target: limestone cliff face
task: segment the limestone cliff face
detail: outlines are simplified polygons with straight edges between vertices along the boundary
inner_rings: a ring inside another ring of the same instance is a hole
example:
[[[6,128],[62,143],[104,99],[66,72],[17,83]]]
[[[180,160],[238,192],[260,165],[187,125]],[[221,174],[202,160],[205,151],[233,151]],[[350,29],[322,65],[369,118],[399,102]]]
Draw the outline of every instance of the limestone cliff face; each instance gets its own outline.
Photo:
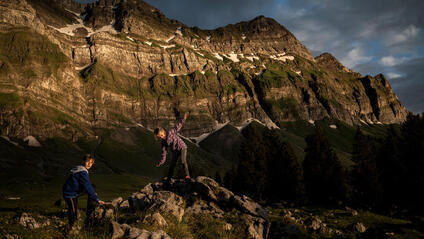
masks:
[[[55,0],[0,0],[0,90],[1,134],[21,137],[30,134],[48,137],[58,135],[75,138],[85,135],[96,134],[96,129],[128,125],[141,124],[150,128],[158,126],[170,127],[183,112],[190,112],[191,116],[184,129],[184,135],[195,136],[211,131],[218,123],[231,122],[235,125],[242,125],[248,118],[256,118],[269,125],[274,125],[281,121],[298,120],[316,120],[325,117],[335,117],[350,124],[371,123],[398,123],[404,120],[407,113],[383,76],[365,77],[349,70],[328,53],[314,59],[306,48],[286,29],[274,20],[261,16],[249,21],[212,30],[204,30],[189,27],[177,21],[168,19],[163,13],[142,1],[102,0],[92,4],[79,4],[72,0],[63,1]]]

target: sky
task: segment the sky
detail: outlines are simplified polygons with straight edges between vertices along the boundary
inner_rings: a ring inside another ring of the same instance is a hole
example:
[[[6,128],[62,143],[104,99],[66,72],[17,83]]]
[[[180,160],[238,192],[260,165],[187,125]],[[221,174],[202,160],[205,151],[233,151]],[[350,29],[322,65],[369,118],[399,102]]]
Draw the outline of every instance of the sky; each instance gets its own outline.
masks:
[[[159,9],[170,18],[178,20],[189,26],[197,26],[203,29],[212,29],[229,24],[250,20],[257,16],[262,15],[273,18],[289,30],[316,56],[324,52],[329,52],[342,62],[345,66],[364,75],[374,75],[383,73],[389,81],[394,91],[408,110],[417,113],[424,112],[424,0],[260,0],[147,0],[145,1]]]

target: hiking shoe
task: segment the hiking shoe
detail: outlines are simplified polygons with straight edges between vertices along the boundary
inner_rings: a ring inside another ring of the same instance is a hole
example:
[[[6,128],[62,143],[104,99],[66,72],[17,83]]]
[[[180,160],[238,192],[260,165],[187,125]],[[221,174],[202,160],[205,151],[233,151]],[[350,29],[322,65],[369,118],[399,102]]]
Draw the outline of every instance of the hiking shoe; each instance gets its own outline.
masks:
[[[186,176],[185,179],[188,180],[192,178],[190,176]]]

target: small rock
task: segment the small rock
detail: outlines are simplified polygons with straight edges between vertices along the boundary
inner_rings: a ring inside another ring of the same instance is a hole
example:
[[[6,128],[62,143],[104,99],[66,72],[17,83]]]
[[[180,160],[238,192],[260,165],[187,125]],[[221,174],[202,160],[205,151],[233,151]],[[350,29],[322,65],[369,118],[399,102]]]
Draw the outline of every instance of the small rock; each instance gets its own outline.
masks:
[[[91,216],[93,217],[91,218],[99,221],[102,220],[111,220],[113,217],[114,213],[114,209],[113,209],[111,204],[104,204],[106,205],[101,205],[97,206]]]
[[[121,212],[125,212],[129,211],[130,207],[129,202],[130,201],[126,200],[122,202],[121,202],[119,206],[119,211]]]
[[[18,223],[23,226],[30,229],[37,229],[43,226],[37,222],[30,214],[26,213],[22,213],[18,220]]]
[[[104,219],[110,219],[112,218],[114,214],[114,210],[112,209],[107,209],[105,210]]]
[[[224,226],[224,230],[227,231],[231,231],[232,229],[232,225],[228,223],[227,222]]]
[[[125,234],[125,238],[130,239],[171,239],[171,237],[161,230],[159,230],[155,232],[150,232],[144,229],[140,229],[132,227],[128,227],[130,228],[126,230],[128,232]]]
[[[334,230],[330,228],[323,226],[321,226],[320,231],[321,234],[330,235],[332,235],[334,232]]]
[[[123,202],[123,198],[121,197],[119,197],[113,200],[112,201],[111,203],[114,208],[118,208],[121,203]]]
[[[334,235],[339,236],[343,235],[342,234],[342,232],[340,230],[336,229],[334,231]]]
[[[21,237],[19,235],[15,234],[7,234],[3,236],[2,239],[21,239]]]
[[[292,214],[289,210],[285,209],[284,208],[280,214],[281,216],[286,217],[291,217],[292,215]]]
[[[151,194],[149,195],[153,194],[154,190],[151,183],[147,185],[139,192],[146,194],[147,195]]]
[[[33,147],[40,147],[42,146],[36,138],[32,136],[28,136],[22,141],[27,142],[28,146]]]
[[[362,233],[366,231],[366,227],[362,224],[364,223],[357,222],[359,223],[354,224],[353,229],[358,232]]]
[[[153,224],[155,224],[161,227],[166,226],[167,224],[166,220],[164,219],[160,213],[156,212],[157,213],[147,215],[144,219],[143,222]]]
[[[311,229],[315,231],[320,229],[322,226],[322,222],[319,218],[315,217],[312,217],[308,218],[305,222],[305,226],[306,226]]]

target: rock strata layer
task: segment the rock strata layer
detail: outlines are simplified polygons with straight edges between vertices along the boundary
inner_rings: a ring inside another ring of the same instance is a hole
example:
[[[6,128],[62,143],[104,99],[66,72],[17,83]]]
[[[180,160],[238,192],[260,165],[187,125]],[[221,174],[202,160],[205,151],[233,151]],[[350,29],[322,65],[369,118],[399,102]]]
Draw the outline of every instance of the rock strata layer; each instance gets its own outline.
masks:
[[[178,21],[169,19],[159,10],[142,1],[104,0],[89,4],[80,4],[72,0],[63,1],[55,0],[0,0],[0,114],[1,135],[22,138],[31,135],[41,138],[59,136],[76,140],[80,137],[95,135],[96,129],[139,124],[149,128],[160,126],[170,128],[183,112],[190,112],[190,117],[182,133],[190,137],[213,131],[219,124],[230,122],[238,127],[253,118],[275,128],[281,121],[306,120],[317,120],[327,117],[339,119],[352,125],[381,123],[386,124],[404,122],[407,113],[383,75],[364,77],[344,67],[336,58],[326,53],[314,59],[308,50],[288,30],[272,19],[260,16],[252,20],[211,30],[204,30],[189,27]]]

